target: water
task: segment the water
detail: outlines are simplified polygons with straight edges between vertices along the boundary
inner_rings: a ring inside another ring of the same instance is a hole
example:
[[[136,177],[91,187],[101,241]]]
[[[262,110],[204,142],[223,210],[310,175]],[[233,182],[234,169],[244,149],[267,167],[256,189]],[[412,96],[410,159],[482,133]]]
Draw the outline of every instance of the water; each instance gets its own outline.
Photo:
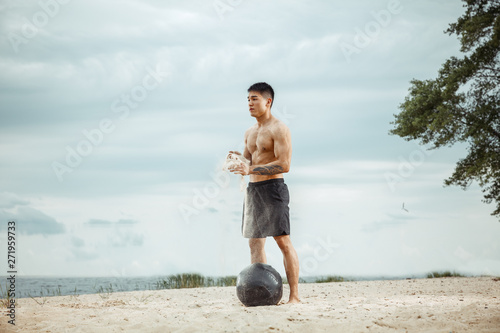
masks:
[[[15,299],[44,296],[54,296],[77,295],[116,292],[140,291],[151,290],[157,290],[157,282],[167,278],[167,276],[133,277],[38,277],[34,276],[28,277],[24,277],[16,276],[15,288],[16,288]],[[386,276],[374,277],[344,277],[348,280],[362,281],[373,280],[395,280],[406,278],[397,276],[391,277]],[[5,295],[5,288],[8,282],[7,277],[2,275],[0,282],[1,291],[0,295]],[[317,277],[301,277],[301,282],[306,283],[311,283],[322,277]],[[425,276],[412,276],[412,278],[422,278]]]
[[[88,294],[105,293],[109,291],[116,292],[121,292],[145,290],[156,290],[156,283],[163,278],[158,276],[152,277],[22,277],[16,276],[15,289],[16,287],[16,298],[22,298],[44,296],[53,296],[76,295]],[[5,292],[5,287],[8,282],[6,277],[2,277],[0,284],[3,295]]]

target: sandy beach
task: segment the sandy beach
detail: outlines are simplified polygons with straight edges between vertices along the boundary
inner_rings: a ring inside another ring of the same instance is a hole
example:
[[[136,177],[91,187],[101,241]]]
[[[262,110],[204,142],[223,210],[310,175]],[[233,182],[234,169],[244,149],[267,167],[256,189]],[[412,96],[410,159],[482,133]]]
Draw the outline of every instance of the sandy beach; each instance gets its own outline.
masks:
[[[310,332],[500,332],[500,281],[491,277],[449,278],[370,281],[312,284],[300,284],[302,304],[246,308],[238,301],[234,287],[222,287],[131,292],[39,298],[35,300],[27,298],[17,300],[15,327],[7,323],[6,309],[2,309],[0,332]],[[288,286],[285,285],[284,295],[288,297]]]

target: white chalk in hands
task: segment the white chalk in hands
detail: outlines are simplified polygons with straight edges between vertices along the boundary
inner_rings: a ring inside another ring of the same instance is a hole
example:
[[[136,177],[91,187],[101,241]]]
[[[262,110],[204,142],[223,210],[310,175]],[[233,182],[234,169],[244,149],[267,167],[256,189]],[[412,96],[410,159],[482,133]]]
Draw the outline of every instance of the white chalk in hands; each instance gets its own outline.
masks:
[[[245,164],[249,164],[249,161],[242,155],[233,153],[229,153],[226,157],[226,158],[225,162],[223,166],[223,170],[228,170],[240,165]]]
[[[223,170],[228,171],[233,168],[240,165],[245,164],[249,164],[250,162],[242,155],[241,154],[229,153],[226,157],[226,159],[222,168]],[[241,175],[240,190],[240,191],[244,191],[246,187],[246,183],[244,179],[243,175]]]

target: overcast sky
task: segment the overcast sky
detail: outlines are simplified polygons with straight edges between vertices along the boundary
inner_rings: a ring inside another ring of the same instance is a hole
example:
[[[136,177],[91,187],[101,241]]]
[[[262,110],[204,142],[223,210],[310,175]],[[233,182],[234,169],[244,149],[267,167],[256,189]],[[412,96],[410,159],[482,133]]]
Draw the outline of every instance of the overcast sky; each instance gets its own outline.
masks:
[[[463,13],[462,2],[449,0],[271,1],[151,1],[0,0],[0,174],[0,247],[6,252],[6,225],[9,220],[17,221],[18,272],[23,275],[128,276],[197,272],[208,275],[235,275],[250,262],[247,241],[240,235],[243,194],[238,176],[220,171],[227,150],[242,149],[243,132],[254,123],[247,109],[247,87],[262,80],[272,84],[276,93],[272,113],[291,127],[293,150],[291,171],[284,176],[291,194],[292,239],[301,261],[301,275],[413,275],[438,270],[455,270],[469,274],[500,274],[499,221],[489,215],[494,207],[481,202],[482,192],[475,183],[466,191],[453,187],[443,187],[443,180],[450,176],[457,161],[467,153],[464,145],[432,151],[388,134],[399,104],[404,101],[411,79],[434,79],[441,64],[450,56],[460,54],[457,37],[442,32]],[[281,255],[272,239],[267,240],[268,262],[284,274]],[[6,261],[0,261],[0,269],[6,273]]]

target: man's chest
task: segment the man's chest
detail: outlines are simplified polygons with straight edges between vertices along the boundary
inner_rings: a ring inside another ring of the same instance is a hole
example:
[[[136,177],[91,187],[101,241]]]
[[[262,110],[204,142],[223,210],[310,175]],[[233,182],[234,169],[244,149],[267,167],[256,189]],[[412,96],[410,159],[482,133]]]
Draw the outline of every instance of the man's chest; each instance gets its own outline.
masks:
[[[252,131],[249,135],[247,139],[247,146],[250,153],[259,152],[265,152],[274,150],[274,142],[271,130],[265,129],[260,129],[258,130]]]

